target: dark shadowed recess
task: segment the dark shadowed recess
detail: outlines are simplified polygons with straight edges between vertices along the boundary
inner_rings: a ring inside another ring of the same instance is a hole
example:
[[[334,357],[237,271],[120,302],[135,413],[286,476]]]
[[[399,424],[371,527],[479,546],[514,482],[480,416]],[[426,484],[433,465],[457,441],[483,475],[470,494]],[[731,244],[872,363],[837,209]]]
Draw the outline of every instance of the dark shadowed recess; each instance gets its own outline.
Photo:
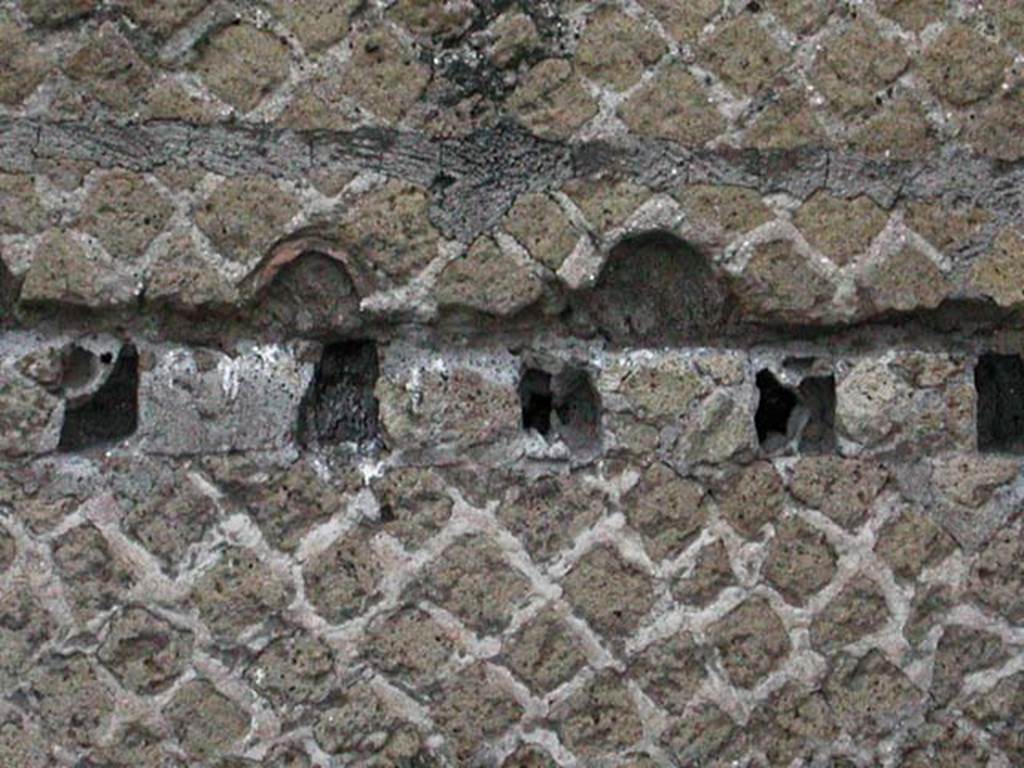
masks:
[[[523,372],[519,386],[523,429],[534,430],[548,439],[559,438],[573,451],[586,451],[599,448],[601,439],[601,405],[599,396],[586,370],[569,367],[555,374],[536,368],[528,368]]]
[[[616,343],[651,343],[700,335],[721,325],[728,318],[729,294],[704,255],[681,239],[668,232],[654,231],[625,239],[613,248],[594,288],[576,292],[572,298],[573,312],[578,319],[593,326],[597,333]]]
[[[796,389],[783,385],[770,370],[759,371],[755,379],[759,394],[758,405],[755,414],[755,427],[760,445],[765,452],[774,452],[796,444],[798,453],[817,454],[833,452],[837,446],[834,426],[836,401],[834,376],[817,376],[804,378]]]
[[[977,421],[978,449],[983,452],[1024,453],[1024,363],[1020,355],[985,354],[980,356],[974,372],[977,395]]]
[[[297,434],[299,442],[305,447],[345,444],[354,444],[360,451],[374,448],[379,443],[378,404],[374,391],[378,375],[378,356],[376,344],[369,341],[343,341],[327,345],[315,370],[313,379],[300,406]]]
[[[133,434],[138,424],[139,357],[136,347],[127,343],[121,349],[105,382],[90,396],[81,402],[69,403],[66,409],[58,449],[67,452],[78,451],[119,441]],[[65,382],[71,384],[80,384],[89,379],[94,361],[91,353],[75,348],[65,362]]]

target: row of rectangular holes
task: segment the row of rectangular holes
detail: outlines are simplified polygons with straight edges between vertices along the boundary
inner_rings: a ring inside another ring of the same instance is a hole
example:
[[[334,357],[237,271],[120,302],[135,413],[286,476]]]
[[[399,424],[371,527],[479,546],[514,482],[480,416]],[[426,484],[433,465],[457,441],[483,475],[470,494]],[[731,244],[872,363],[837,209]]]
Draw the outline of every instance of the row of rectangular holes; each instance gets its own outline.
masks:
[[[326,345],[300,409],[298,436],[303,446],[352,442],[365,450],[379,445],[378,405],[374,393],[379,368],[376,344],[367,340]],[[833,376],[805,377],[796,389],[784,386],[767,368],[756,375],[759,397],[754,423],[762,449],[769,453],[794,442],[800,453],[827,453],[835,451],[835,380]],[[572,451],[587,451],[600,445],[601,398],[585,370],[571,367],[555,374],[536,368],[527,368],[522,375],[519,387],[523,429],[561,438]],[[59,445],[61,451],[78,451],[115,442],[133,434],[138,423],[138,354],[134,344],[124,344],[105,383],[88,400],[67,407]],[[1024,453],[1024,362],[1019,355],[983,354],[975,367],[978,447],[981,452]]]

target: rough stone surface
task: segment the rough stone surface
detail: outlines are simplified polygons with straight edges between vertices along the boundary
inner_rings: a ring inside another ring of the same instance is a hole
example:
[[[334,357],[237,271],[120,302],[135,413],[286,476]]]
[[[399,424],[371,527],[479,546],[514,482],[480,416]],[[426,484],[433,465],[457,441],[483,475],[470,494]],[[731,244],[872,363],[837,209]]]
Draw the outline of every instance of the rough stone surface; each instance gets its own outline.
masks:
[[[815,619],[811,626],[810,635],[812,645],[826,653],[831,653],[849,644],[857,642],[867,635],[879,630],[887,620],[888,610],[884,595],[875,583],[866,577],[858,577],[847,585],[837,596]]]
[[[705,678],[704,653],[687,633],[679,633],[669,638],[652,644],[638,656],[631,670],[631,675],[654,701],[671,712],[681,714]]]
[[[68,581],[69,596],[76,612],[83,617],[98,611],[105,611],[115,606],[136,580],[124,561],[115,555],[101,532],[92,524],[85,524],[72,529],[58,538],[54,543],[53,556],[58,572]]]
[[[194,587],[195,601],[201,615],[215,633],[226,638],[236,635],[252,625],[268,619],[271,612],[283,609],[290,599],[290,591],[287,584],[270,572],[251,550],[233,546],[222,553],[220,559],[203,574]]]
[[[509,256],[491,238],[476,240],[464,256],[449,263],[440,275],[437,288],[438,302],[442,308],[464,308],[501,317],[511,316],[527,308],[540,297],[542,287],[538,276],[531,271],[529,266]],[[524,285],[531,287],[524,290]]]
[[[541,562],[550,560],[572,545],[575,537],[596,523],[604,514],[607,504],[599,492],[586,486],[586,478],[576,475],[564,477],[545,478],[513,491],[502,503],[497,512],[499,519],[520,538],[532,557]]]
[[[776,667],[791,648],[791,642],[778,616],[764,599],[756,597],[748,600],[732,610],[712,625],[709,629],[709,636],[718,656],[719,662],[731,681],[743,688],[752,688]]]
[[[476,664],[462,672],[444,688],[432,712],[442,731],[450,741],[456,759],[465,762],[477,752],[483,742],[499,735],[521,715],[521,708],[506,692],[494,685],[485,664]]]
[[[311,559],[304,570],[305,590],[310,601],[327,622],[338,623],[345,621],[362,612],[379,597],[380,566],[370,545],[369,538],[364,531],[353,531],[341,537],[329,547]]]
[[[889,728],[893,722],[910,712],[919,703],[920,693],[901,671],[889,661],[877,650],[870,650],[863,657],[839,656],[825,686],[825,695],[839,722],[854,732],[874,733],[883,732]]]
[[[905,512],[894,519],[881,531],[876,551],[890,566],[896,576],[905,579],[913,579],[919,574],[922,568],[940,563],[955,547],[955,542],[943,529],[926,517],[912,512]]]
[[[940,97],[956,106],[963,106],[978,101],[991,93],[1002,80],[1004,70],[1010,61],[998,45],[975,32],[965,25],[952,25],[930,46],[924,57],[922,71]]]
[[[722,590],[737,583],[730,564],[726,547],[720,539],[702,548],[691,571],[678,577],[672,584],[672,593],[676,600],[684,604],[705,607],[716,599]]]
[[[560,734],[570,748],[589,758],[593,758],[621,750],[636,743],[643,736],[642,725],[628,690],[616,673],[606,672],[597,674],[585,687],[580,689],[570,698],[565,701],[561,711],[556,713],[560,723]]]
[[[455,647],[450,631],[438,623],[425,612],[415,607],[406,607],[393,614],[375,618],[369,627],[362,652],[369,662],[392,680],[412,690],[420,689],[438,681]]]
[[[635,19],[605,6],[589,17],[576,54],[577,65],[583,74],[590,78],[619,90],[624,90],[636,82],[646,68],[655,63],[666,51],[665,43]]]
[[[869,515],[878,496],[890,477],[884,466],[872,460],[845,460],[838,457],[802,457],[794,467],[790,488],[794,497],[807,506],[818,510],[840,526],[851,530],[857,528]]]
[[[510,669],[529,684],[532,689],[541,694],[569,681],[586,664],[586,657],[581,650],[578,638],[562,617],[549,609],[535,616],[517,632],[508,645],[507,662]]]
[[[823,46],[813,69],[814,80],[836,110],[847,113],[869,110],[875,106],[875,93],[885,88],[903,72],[908,63],[908,56],[896,41],[882,36],[877,28],[868,20],[859,20],[841,29],[827,46]]]
[[[777,45],[757,22],[754,14],[743,14],[723,25],[716,32],[704,45],[702,60],[730,86],[742,92],[753,95],[767,85],[786,61],[786,57]]]
[[[294,202],[292,197],[267,179],[256,177],[225,180],[196,212],[196,223],[223,256],[238,263],[252,264],[263,256],[295,212]]]
[[[759,537],[764,526],[773,521],[781,514],[785,499],[782,478],[772,464],[765,462],[757,462],[724,477],[722,481],[713,491],[722,514],[739,533],[750,538]]]
[[[334,666],[331,650],[322,642],[308,635],[300,633],[274,640],[260,652],[246,672],[246,676],[252,683],[254,688],[278,708],[285,709],[290,706],[319,702],[325,697],[331,685]]]
[[[126,610],[112,620],[106,638],[98,653],[98,657],[126,686],[140,694],[154,694],[167,689],[184,670],[191,657],[192,637],[190,632],[177,629],[165,621],[142,608],[133,607]]]
[[[649,578],[636,566],[623,560],[619,554],[609,547],[603,546],[590,551],[570,571],[564,582],[567,598],[595,630],[613,641],[619,640],[632,633],[636,625],[653,605],[654,597]]]
[[[819,191],[802,205],[794,217],[794,222],[811,244],[839,266],[849,263],[867,250],[873,240],[886,224],[887,216],[870,198],[861,197],[850,200],[839,199]]]
[[[65,657],[49,656],[33,668],[25,681],[33,706],[45,720],[48,730],[58,742],[70,747],[91,745],[100,739],[102,729],[108,726],[114,703],[111,693],[105,686],[87,657],[79,653]]]
[[[0,6],[0,766],[81,768],[657,767],[1008,768],[1022,764],[1024,408],[1024,292],[1024,11],[1016,0],[815,0],[445,1],[5,0]]]
[[[445,551],[443,559],[424,577],[423,589],[425,596],[461,618],[469,626],[482,634],[490,634],[503,630],[510,620],[512,613],[528,592],[528,584],[525,578],[506,562],[498,548],[481,536],[470,536],[457,541]]]
[[[651,79],[634,92],[621,108],[621,117],[631,130],[641,137],[667,139],[689,144],[700,144],[706,142],[723,129],[724,123],[709,101],[699,82],[681,64],[673,63],[663,68]]]
[[[320,712],[313,726],[313,735],[319,747],[329,754],[346,756],[350,759],[373,760],[378,758],[395,763],[417,761],[431,765],[425,749],[423,734],[416,726],[390,708],[376,691],[364,683],[356,683],[337,693],[330,706]]]
[[[525,126],[540,136],[551,139],[565,139],[597,113],[597,105],[580,80],[572,63],[564,59],[552,58],[538,63],[522,78],[509,100],[509,108]]]
[[[113,257],[119,259],[138,260],[154,237],[166,228],[172,210],[170,206],[148,180],[134,175],[117,173],[103,177],[92,190],[85,204],[82,225],[99,240]]]
[[[706,507],[703,503],[704,489],[697,483],[680,477],[665,465],[655,465],[647,471],[638,484],[624,499],[627,511],[626,516],[629,523],[639,531],[645,540],[649,554],[655,561],[676,555],[699,534],[706,519]]]
[[[235,702],[219,691],[208,680],[196,679],[178,688],[164,712],[178,742],[187,754],[196,759],[205,760],[225,753],[248,732],[250,721],[248,714]],[[195,716],[201,712],[202,717]]]
[[[241,111],[246,112],[256,107],[265,96],[287,76],[289,68],[287,47],[282,42],[266,32],[247,24],[235,24],[227,27],[212,37],[206,44],[196,65],[197,72],[217,95]]]

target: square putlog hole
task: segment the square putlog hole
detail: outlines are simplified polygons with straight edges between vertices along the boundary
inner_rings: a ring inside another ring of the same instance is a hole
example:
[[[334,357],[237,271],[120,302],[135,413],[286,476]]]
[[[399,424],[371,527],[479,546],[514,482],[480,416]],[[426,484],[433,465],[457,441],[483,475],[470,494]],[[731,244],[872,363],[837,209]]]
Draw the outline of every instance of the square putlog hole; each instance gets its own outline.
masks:
[[[755,427],[762,450],[767,453],[774,453],[795,447],[799,454],[826,454],[836,451],[835,417],[836,401],[835,380],[833,376],[806,376],[795,389],[781,383],[771,371],[764,369],[757,374],[755,381],[759,391],[758,405],[755,414]]]
[[[139,355],[135,346],[127,343],[121,349],[106,380],[89,396],[82,401],[67,406],[57,449],[64,452],[74,452],[118,442],[134,433],[138,424]],[[79,387],[93,375],[95,360],[90,352],[76,348],[65,362],[65,382]],[[109,365],[109,357],[102,361]]]
[[[1019,355],[985,354],[980,357],[974,371],[975,385],[977,396],[977,430],[979,451],[1020,454],[1024,454],[1024,362]]]
[[[359,450],[369,450],[379,445],[378,401],[374,393],[379,371],[376,343],[364,341],[347,341],[327,345],[315,370],[313,379],[301,403],[297,431],[298,440],[304,447],[329,445],[352,444]]]
[[[601,442],[601,409],[600,398],[587,372],[576,368],[568,368],[556,374],[534,368],[529,368],[524,371],[520,380],[519,390],[523,429],[535,431],[550,441],[553,437],[560,439],[572,450],[585,452],[598,449]]]

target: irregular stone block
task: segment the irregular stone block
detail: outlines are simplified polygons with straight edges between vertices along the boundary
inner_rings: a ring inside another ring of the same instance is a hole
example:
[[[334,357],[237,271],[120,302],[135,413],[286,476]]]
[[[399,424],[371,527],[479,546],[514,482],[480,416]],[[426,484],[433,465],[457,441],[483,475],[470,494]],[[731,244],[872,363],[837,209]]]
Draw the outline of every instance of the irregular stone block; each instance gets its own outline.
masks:
[[[312,377],[313,365],[301,360],[303,345],[254,345],[240,349],[234,356],[211,350],[164,346],[147,350],[153,360],[142,374],[139,386],[139,416],[138,441],[144,451],[162,454],[224,453],[241,450],[264,450],[283,447],[293,439],[298,417],[299,405]]]

